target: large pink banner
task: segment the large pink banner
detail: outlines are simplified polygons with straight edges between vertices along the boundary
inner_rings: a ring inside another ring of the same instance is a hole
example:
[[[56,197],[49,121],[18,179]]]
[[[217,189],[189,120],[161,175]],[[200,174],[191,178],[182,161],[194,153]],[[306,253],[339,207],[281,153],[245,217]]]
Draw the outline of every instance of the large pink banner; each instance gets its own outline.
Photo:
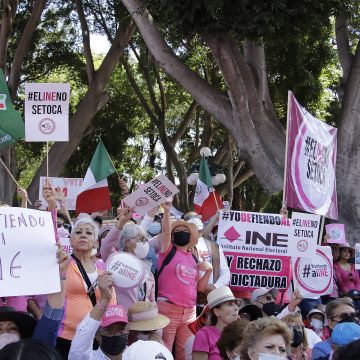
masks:
[[[337,129],[319,120],[313,116],[304,108],[300,106],[291,92],[289,92],[288,116],[287,153],[287,157],[285,181],[285,202],[288,207],[299,209],[334,219],[338,219],[338,213],[336,189],[336,159],[337,137]]]

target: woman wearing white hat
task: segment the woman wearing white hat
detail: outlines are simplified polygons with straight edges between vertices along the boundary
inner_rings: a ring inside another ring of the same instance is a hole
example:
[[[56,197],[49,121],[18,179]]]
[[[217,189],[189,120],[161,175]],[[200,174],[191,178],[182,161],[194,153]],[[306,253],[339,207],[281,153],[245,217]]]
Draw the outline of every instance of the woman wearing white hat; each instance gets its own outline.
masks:
[[[210,292],[207,297],[209,308],[210,306],[210,326],[206,326],[199,330],[195,336],[193,347],[193,360],[217,360],[221,359],[219,350],[216,343],[220,338],[223,328],[239,318],[238,313],[239,310],[237,301],[234,296],[229,287],[225,286],[216,289]]]

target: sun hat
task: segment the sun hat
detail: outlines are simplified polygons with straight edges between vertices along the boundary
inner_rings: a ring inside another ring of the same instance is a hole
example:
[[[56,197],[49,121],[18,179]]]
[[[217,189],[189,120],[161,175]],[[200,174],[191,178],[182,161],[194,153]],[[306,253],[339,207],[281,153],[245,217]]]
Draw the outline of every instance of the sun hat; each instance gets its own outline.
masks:
[[[0,322],[5,321],[11,321],[15,323],[19,329],[22,338],[28,338],[32,336],[34,330],[37,323],[35,319],[25,312],[18,311],[14,308],[10,306],[0,306]]]
[[[170,319],[163,315],[158,313],[158,309],[156,304],[150,302],[144,301],[138,301],[131,305],[128,310],[128,316],[130,324],[130,329],[137,331],[152,331],[166,327],[170,323]]]
[[[310,319],[311,315],[316,314],[321,314],[324,318],[325,320],[325,315],[321,310],[317,309],[312,309],[312,311],[311,309],[307,315],[307,319]]]
[[[200,218],[196,217],[193,217],[186,221],[188,223],[190,223],[195,224],[198,230],[198,231],[202,231],[204,227],[204,225]]]
[[[174,360],[174,359],[170,351],[163,345],[156,341],[148,341],[138,340],[131,345],[126,349],[122,355],[122,360],[145,360],[143,359],[150,360]]]
[[[273,296],[274,300],[276,296],[277,296],[278,292],[276,288],[260,288],[253,291],[250,298],[250,302],[253,303],[261,296],[266,295],[264,294],[269,293]]]
[[[360,339],[360,326],[357,324],[353,322],[343,322],[345,323],[340,323],[335,326],[332,332],[331,336],[331,340],[333,344],[340,346],[344,346],[356,340]]]
[[[188,228],[190,232],[190,241],[188,245],[189,250],[190,249],[196,245],[198,241],[198,231],[196,225],[194,224],[189,223],[183,220],[178,220],[171,223],[171,231],[173,232],[175,228],[180,226],[184,226]]]
[[[107,327],[115,323],[121,322],[125,323],[129,323],[126,309],[121,305],[109,305],[106,310],[102,318],[101,327]]]
[[[233,294],[229,287],[225,286],[221,287],[220,287],[213,290],[207,295],[207,299],[210,310],[211,309],[225,302],[230,301],[236,300],[236,299]]]
[[[351,252],[351,257],[354,257],[355,253],[355,249],[352,247],[351,246],[348,242],[343,243],[339,244],[339,249],[341,253],[341,250],[345,248],[349,248]]]

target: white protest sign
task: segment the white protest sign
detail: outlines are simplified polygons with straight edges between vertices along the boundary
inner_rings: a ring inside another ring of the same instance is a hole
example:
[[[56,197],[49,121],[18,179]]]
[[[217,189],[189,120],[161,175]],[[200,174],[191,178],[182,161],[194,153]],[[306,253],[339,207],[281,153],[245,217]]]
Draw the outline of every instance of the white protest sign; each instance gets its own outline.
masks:
[[[299,251],[303,253],[302,257],[303,256],[311,256],[316,253],[317,243],[320,225],[320,215],[292,212],[292,226],[293,230],[290,236],[291,241],[298,247]]]
[[[354,246],[355,252],[355,269],[360,269],[360,244],[358,243],[357,242]]]
[[[293,274],[294,288],[299,290],[304,298],[318,298],[319,296],[331,294],[333,289],[333,261],[331,248],[327,246],[317,246],[316,255],[310,258],[299,257],[294,261]]]
[[[133,288],[137,286],[143,281],[145,273],[144,268],[140,260],[135,256],[131,254],[123,252],[119,252],[121,253],[116,253],[109,257],[106,263],[106,270],[112,272],[112,279],[117,286],[121,288],[125,288],[129,289]]]
[[[223,251],[229,251],[256,254],[290,256],[312,256],[315,250],[310,246],[298,246],[298,243],[304,238],[294,236],[296,228],[292,226],[292,220],[284,216],[277,214],[260,213],[225,210],[221,212],[218,231],[218,243],[220,240]]]
[[[81,185],[83,182],[83,178],[69,178],[49,177],[48,180],[53,188],[59,187],[59,188],[63,189],[64,194],[66,198],[66,202],[68,210],[76,210],[76,199],[80,189]],[[42,203],[41,208],[44,209],[46,208],[47,204],[45,200],[42,195],[43,187],[46,181],[46,177],[40,177],[39,192],[39,198]]]
[[[2,207],[0,210],[0,296],[17,296],[55,293],[60,291],[60,285],[59,270],[56,255],[57,249],[53,221],[50,212],[41,211],[22,208]]]
[[[60,83],[25,83],[25,139],[29,142],[52,141],[69,141],[69,108],[70,84]]]
[[[169,180],[164,175],[160,175],[155,178],[149,182],[141,186],[140,188],[123,199],[123,202],[130,207],[134,207],[134,211],[139,214],[142,215],[146,214],[149,210],[160,204],[165,202],[167,198],[172,197],[180,190]]]

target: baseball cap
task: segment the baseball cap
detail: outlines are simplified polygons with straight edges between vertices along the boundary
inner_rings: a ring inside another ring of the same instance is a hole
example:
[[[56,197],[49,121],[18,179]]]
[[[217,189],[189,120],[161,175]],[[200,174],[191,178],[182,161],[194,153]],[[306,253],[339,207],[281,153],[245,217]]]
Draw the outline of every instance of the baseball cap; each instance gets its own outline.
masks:
[[[250,302],[253,303],[261,296],[266,294],[267,293],[271,293],[274,299],[276,297],[278,292],[276,288],[270,288],[272,289],[264,288],[260,288],[253,291],[250,298]]]
[[[101,327],[106,327],[119,322],[128,323],[128,321],[127,312],[123,306],[119,305],[108,305],[107,309],[102,318]]]
[[[158,342],[154,341],[146,341],[138,340],[126,349],[122,355],[122,360],[144,360],[146,357],[146,360],[174,360],[174,359],[170,351],[163,345]]]
[[[339,346],[344,346],[356,340],[360,339],[360,326],[357,324],[353,322],[347,322],[343,323],[340,323],[335,326],[331,335],[331,339],[333,344],[335,344]]]

